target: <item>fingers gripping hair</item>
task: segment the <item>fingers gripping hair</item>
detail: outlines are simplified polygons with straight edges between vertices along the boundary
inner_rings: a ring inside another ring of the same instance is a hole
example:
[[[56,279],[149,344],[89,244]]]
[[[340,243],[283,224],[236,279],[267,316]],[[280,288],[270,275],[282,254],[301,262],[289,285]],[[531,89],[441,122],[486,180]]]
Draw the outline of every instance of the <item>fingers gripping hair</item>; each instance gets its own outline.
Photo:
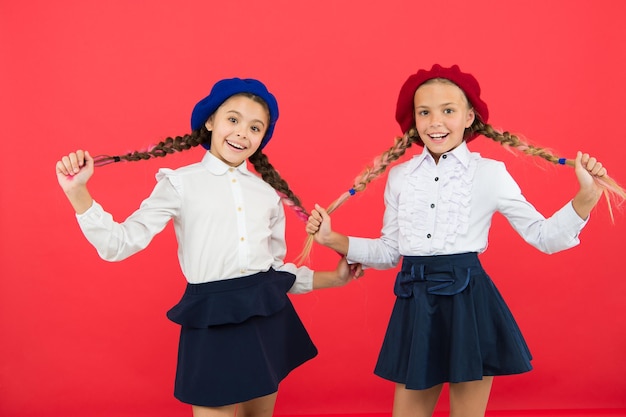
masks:
[[[94,157],[94,162],[95,166],[101,166],[116,162],[127,161],[135,161],[146,160],[158,157],[163,157],[176,152],[180,152],[210,141],[210,133],[203,125],[202,128],[194,131],[190,134],[182,136],[169,137],[155,145],[144,151],[135,151],[125,154],[117,156],[101,155]]]
[[[123,161],[137,161],[160,157],[164,157],[170,154],[190,149],[204,143],[209,143],[211,138],[211,132],[208,131],[204,125],[199,129],[194,131],[190,134],[182,136],[169,137],[145,151],[135,151],[125,154],[117,156],[101,155],[94,157],[94,166],[101,166]],[[287,183],[278,173],[269,162],[268,158],[259,150],[250,157],[250,161],[261,176],[268,183],[278,192],[286,205],[290,206],[303,221],[306,221],[309,215],[302,206],[298,197],[292,192]]]
[[[280,196],[283,202],[295,212],[298,218],[306,222],[308,219],[309,214],[302,205],[299,198],[293,193],[288,184],[280,175],[270,163],[267,156],[262,153],[261,149],[258,149],[249,159],[257,172],[261,175],[262,179],[275,189]]]
[[[358,192],[364,191],[369,183],[382,175],[391,164],[403,156],[408,148],[414,143],[418,143],[421,141],[415,128],[411,128],[404,136],[395,138],[392,146],[381,154],[374,158],[372,164],[367,166],[355,179],[351,188],[343,193],[334,201],[328,206],[327,211],[330,214],[344,203],[349,197],[354,195]],[[303,250],[295,261],[300,264],[308,261],[313,244],[313,236],[309,235],[305,243]]]

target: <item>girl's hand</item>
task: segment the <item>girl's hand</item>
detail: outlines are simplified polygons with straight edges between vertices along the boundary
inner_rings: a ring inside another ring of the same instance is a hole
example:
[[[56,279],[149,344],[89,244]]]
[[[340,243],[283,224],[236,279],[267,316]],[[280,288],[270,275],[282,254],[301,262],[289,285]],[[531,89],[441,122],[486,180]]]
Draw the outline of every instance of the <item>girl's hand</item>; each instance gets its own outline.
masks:
[[[348,263],[345,257],[342,257],[338,263],[336,271],[338,276],[338,280],[336,286],[343,286],[347,284],[354,279],[357,279],[364,275],[364,273],[361,264],[348,264]]]
[[[349,265],[345,257],[342,256],[334,271],[315,271],[313,278],[313,289],[317,289],[338,287],[346,285],[351,281],[359,278],[364,275],[360,264],[355,264]]]
[[[594,177],[600,178],[606,175],[607,171],[599,161],[595,158],[586,153],[579,152],[577,154],[575,161],[575,170],[581,189],[588,189],[590,190],[597,189],[601,190],[601,188],[594,179]]]
[[[583,219],[587,219],[591,211],[598,202],[602,195],[604,189],[594,180],[607,175],[607,171],[597,159],[585,153],[578,151],[575,161],[575,171],[580,187],[572,202],[574,208],[578,215]]]
[[[349,237],[333,231],[331,225],[331,220],[326,210],[317,204],[315,204],[315,208],[309,217],[306,228],[307,233],[313,236],[316,242],[333,249],[343,255],[348,254],[349,244]]]
[[[332,233],[331,220],[327,212],[322,207],[315,203],[315,209],[312,211],[307,223],[306,228],[307,233],[313,235],[315,239],[315,241],[323,245],[326,244]]]
[[[63,157],[56,164],[56,172],[58,181],[77,214],[82,214],[91,207],[93,203],[93,199],[89,193],[86,184],[93,174],[94,170],[94,160],[87,151],[78,150]]]
[[[56,173],[59,184],[65,192],[71,191],[79,187],[85,186],[88,181],[93,174],[94,170],[94,160],[87,151],[79,150],[62,157],[56,164]]]

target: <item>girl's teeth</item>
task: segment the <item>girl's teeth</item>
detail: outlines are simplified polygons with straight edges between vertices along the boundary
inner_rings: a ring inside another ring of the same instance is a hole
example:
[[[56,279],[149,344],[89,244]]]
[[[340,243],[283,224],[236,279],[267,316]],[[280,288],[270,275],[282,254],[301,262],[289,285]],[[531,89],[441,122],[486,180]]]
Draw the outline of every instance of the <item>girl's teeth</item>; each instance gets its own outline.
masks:
[[[227,142],[230,143],[228,144],[238,149],[243,149],[243,147],[239,145],[235,144],[231,142]]]

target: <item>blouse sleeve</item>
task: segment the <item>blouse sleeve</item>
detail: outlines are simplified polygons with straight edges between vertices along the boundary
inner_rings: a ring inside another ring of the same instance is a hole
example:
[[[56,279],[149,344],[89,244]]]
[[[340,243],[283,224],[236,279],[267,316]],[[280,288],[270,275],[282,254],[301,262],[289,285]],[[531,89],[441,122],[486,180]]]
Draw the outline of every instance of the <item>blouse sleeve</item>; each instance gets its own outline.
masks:
[[[507,219],[516,232],[528,243],[543,252],[549,254],[571,248],[579,244],[579,234],[588,221],[579,217],[573,208],[571,200],[547,219],[536,210],[534,206],[528,202],[522,194],[520,188],[502,164],[502,172],[494,178],[499,182],[496,189],[501,190],[498,202],[498,209]]]
[[[162,231],[170,219],[178,215],[181,202],[180,197],[169,177],[161,177],[150,196],[141,203],[140,207],[123,222],[119,223],[114,220],[111,214],[105,211],[101,205],[94,201],[93,206],[84,213],[76,215],[80,228],[87,239],[96,249],[101,258],[108,261],[120,261],[144,249],[150,242],[155,235]]]
[[[289,291],[289,293],[299,294],[309,292],[313,290],[313,276],[314,272],[309,268],[304,266],[298,267],[292,263],[284,263],[284,259],[286,255],[287,248],[285,238],[285,228],[286,222],[284,208],[281,202],[278,208],[276,215],[271,221],[270,227],[272,232],[271,243],[271,251],[274,257],[272,266],[275,270],[293,273],[296,277],[296,281]]]
[[[398,200],[401,189],[403,175],[397,167],[390,171],[384,194],[385,210],[383,220],[383,225],[380,238],[373,239],[356,237],[350,236],[347,258],[350,263],[361,263],[364,267],[368,267],[376,269],[387,269],[395,267],[398,263],[400,258],[399,247]]]

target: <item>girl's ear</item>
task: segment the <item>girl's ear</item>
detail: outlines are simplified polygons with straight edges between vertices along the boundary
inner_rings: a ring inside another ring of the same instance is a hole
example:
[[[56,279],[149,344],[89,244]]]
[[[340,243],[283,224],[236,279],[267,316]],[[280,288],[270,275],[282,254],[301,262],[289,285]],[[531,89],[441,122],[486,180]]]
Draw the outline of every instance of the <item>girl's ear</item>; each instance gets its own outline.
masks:
[[[475,119],[475,112],[473,108],[470,108],[467,115],[466,125],[465,123],[465,128],[469,128],[473,123]]]
[[[212,131],[213,119],[213,115],[211,115],[207,120],[205,123],[205,127],[206,127],[208,131]]]

